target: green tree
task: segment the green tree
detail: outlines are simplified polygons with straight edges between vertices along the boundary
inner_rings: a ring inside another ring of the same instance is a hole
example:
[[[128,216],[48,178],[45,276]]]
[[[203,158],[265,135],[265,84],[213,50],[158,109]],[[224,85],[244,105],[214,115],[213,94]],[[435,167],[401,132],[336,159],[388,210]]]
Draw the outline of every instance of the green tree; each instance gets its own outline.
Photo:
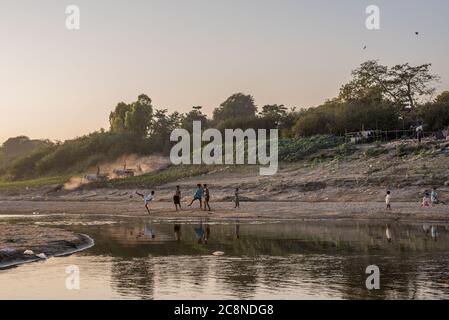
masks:
[[[130,104],[126,104],[122,102],[118,104],[113,112],[111,112],[109,119],[111,132],[116,133],[129,133],[141,138],[143,138],[147,136],[151,126],[153,114],[153,109],[150,98],[146,95],[143,94],[138,97],[137,101]]]
[[[372,96],[378,96],[380,92],[382,97],[391,101],[400,109],[408,105],[411,109],[415,109],[420,99],[433,93],[435,89],[432,85],[439,80],[438,76],[430,73],[431,64],[425,64],[416,66],[412,66],[408,63],[396,65],[391,68],[379,64],[377,61],[372,60],[364,63],[352,72],[353,79],[341,89],[340,96],[345,100],[357,100],[361,97]]]
[[[203,129],[208,127],[208,120],[206,115],[201,112],[201,107],[197,106],[199,107],[193,107],[193,110],[184,115],[181,126],[182,128],[187,130],[190,132],[194,131],[193,130],[193,121],[200,121]]]
[[[177,112],[171,113],[173,114],[168,114],[168,110],[164,109],[155,111],[152,127],[152,131],[150,137],[151,142],[154,144],[156,149],[160,150],[164,153],[168,152],[171,146],[170,138],[171,132],[175,129],[180,127],[183,118],[181,114]]]
[[[419,108],[419,115],[426,125],[427,129],[430,130],[435,131],[443,129],[449,126],[449,91],[444,91],[432,102],[428,103],[424,105]]]
[[[213,112],[213,120],[217,122],[233,119],[240,118],[250,118],[256,115],[257,108],[254,102],[254,98],[250,95],[246,95],[242,93],[238,93],[231,96],[225,101],[217,108]]]
[[[446,104],[449,105],[449,91],[445,91],[440,94],[439,94],[435,100],[435,104],[436,103]]]
[[[280,128],[285,118],[286,118],[288,109],[283,105],[274,104],[272,105],[266,105],[262,107],[262,111],[260,112],[260,116],[264,118],[268,119],[274,122],[276,128]]]
[[[119,102],[116,107],[114,111],[110,113],[109,119],[111,132],[118,133],[123,133],[126,131],[125,126],[125,118],[127,113],[131,111],[131,106],[123,102]]]

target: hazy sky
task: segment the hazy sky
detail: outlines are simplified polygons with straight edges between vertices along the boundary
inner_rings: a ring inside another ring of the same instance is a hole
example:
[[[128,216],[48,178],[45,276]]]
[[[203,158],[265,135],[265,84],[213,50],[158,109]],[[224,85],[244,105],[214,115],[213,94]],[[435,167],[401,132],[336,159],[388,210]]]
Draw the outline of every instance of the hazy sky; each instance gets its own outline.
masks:
[[[148,93],[156,107],[187,112],[194,105],[203,105],[208,114],[232,93],[241,92],[254,94],[257,105],[280,103],[289,106],[306,107],[318,104],[337,95],[341,85],[350,78],[350,71],[367,59],[379,59],[382,64],[433,62],[433,71],[442,77],[441,89],[449,89],[449,1],[445,0],[276,0],[269,1],[257,0],[130,0],[126,1],[98,0],[0,0],[0,143],[9,137],[24,134],[34,138],[66,139],[108,127],[108,114],[119,101],[132,102],[141,93]],[[370,31],[365,28],[365,8],[372,3],[381,8],[381,31]],[[78,5],[81,12],[81,30],[67,31],[65,9],[68,4]]]

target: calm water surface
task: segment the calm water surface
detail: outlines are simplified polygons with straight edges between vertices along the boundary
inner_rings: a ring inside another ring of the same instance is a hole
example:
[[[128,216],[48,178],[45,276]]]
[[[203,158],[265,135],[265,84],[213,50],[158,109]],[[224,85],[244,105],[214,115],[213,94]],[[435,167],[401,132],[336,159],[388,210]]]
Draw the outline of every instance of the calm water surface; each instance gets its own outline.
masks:
[[[259,299],[449,299],[449,234],[447,225],[355,222],[341,221],[261,221],[239,220],[230,221],[198,220],[159,221],[148,218],[60,216],[10,217],[0,219],[0,223],[19,223],[58,227],[90,235],[95,241],[95,246],[87,250],[67,257],[53,258],[46,261],[0,271],[0,299],[51,299]],[[381,270],[381,291],[368,291],[365,286],[366,266],[375,264]],[[66,290],[66,267],[77,265],[80,271],[80,290]],[[225,253],[220,256],[212,255],[218,252]]]

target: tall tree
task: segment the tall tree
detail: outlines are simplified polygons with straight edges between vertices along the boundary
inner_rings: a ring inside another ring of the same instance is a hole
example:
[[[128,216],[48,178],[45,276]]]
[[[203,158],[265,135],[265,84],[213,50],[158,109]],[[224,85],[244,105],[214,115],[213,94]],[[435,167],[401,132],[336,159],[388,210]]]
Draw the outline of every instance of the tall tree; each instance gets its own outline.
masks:
[[[147,136],[151,126],[153,114],[153,107],[151,103],[151,99],[147,95],[143,94],[138,97],[137,101],[130,104],[126,104],[122,102],[117,105],[115,109],[109,116],[111,132],[118,133],[129,133],[141,138],[143,138]]]
[[[197,106],[199,107],[193,107],[193,110],[192,110],[183,116],[181,127],[191,132],[193,131],[193,121],[200,121],[202,126],[202,128],[206,128],[208,125],[208,120],[206,115],[201,112],[201,107]]]
[[[238,93],[232,95],[217,108],[213,112],[213,119],[218,122],[233,119],[254,117],[256,114],[257,108],[254,102],[254,98],[250,95],[246,95],[242,93]]]
[[[422,97],[428,96],[434,93],[435,89],[433,85],[439,78],[438,76],[430,73],[431,64],[425,64],[417,66],[410,66],[408,62],[401,65],[397,65],[391,68],[389,75],[390,81],[394,89],[393,89],[396,95],[403,103],[407,103],[413,109],[415,109],[417,104]]]
[[[440,94],[439,94],[435,100],[436,103],[444,104],[449,105],[449,91],[445,91]]]
[[[259,115],[270,120],[273,121],[276,127],[280,127],[287,114],[288,109],[283,105],[274,104],[272,105],[266,105],[262,107],[262,110]]]
[[[156,110],[155,112],[151,129],[151,138],[153,143],[157,145],[158,148],[164,152],[168,151],[170,147],[170,136],[172,131],[180,126],[182,121],[182,115],[176,111],[169,115],[167,108],[162,110]]]
[[[364,63],[352,72],[353,79],[347,84],[343,86],[340,92],[340,98],[347,101],[354,100],[358,100],[364,97],[369,97],[379,99],[380,96],[393,102],[399,109],[408,106],[414,110],[420,99],[433,93],[435,89],[433,85],[439,78],[438,76],[430,73],[431,64],[425,64],[417,66],[412,66],[408,63],[396,65],[391,68],[379,64],[377,61],[372,60]]]

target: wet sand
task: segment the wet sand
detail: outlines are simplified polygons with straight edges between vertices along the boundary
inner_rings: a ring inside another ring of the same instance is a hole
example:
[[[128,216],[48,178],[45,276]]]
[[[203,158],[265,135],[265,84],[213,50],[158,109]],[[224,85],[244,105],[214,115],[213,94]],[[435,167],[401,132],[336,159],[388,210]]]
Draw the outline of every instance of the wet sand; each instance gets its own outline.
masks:
[[[83,250],[93,245],[93,241],[89,236],[75,233],[57,228],[50,228],[30,225],[12,224],[0,224],[0,269],[6,268],[25,263],[43,260],[47,258],[69,254]],[[32,250],[31,254],[25,254],[25,250]]]

